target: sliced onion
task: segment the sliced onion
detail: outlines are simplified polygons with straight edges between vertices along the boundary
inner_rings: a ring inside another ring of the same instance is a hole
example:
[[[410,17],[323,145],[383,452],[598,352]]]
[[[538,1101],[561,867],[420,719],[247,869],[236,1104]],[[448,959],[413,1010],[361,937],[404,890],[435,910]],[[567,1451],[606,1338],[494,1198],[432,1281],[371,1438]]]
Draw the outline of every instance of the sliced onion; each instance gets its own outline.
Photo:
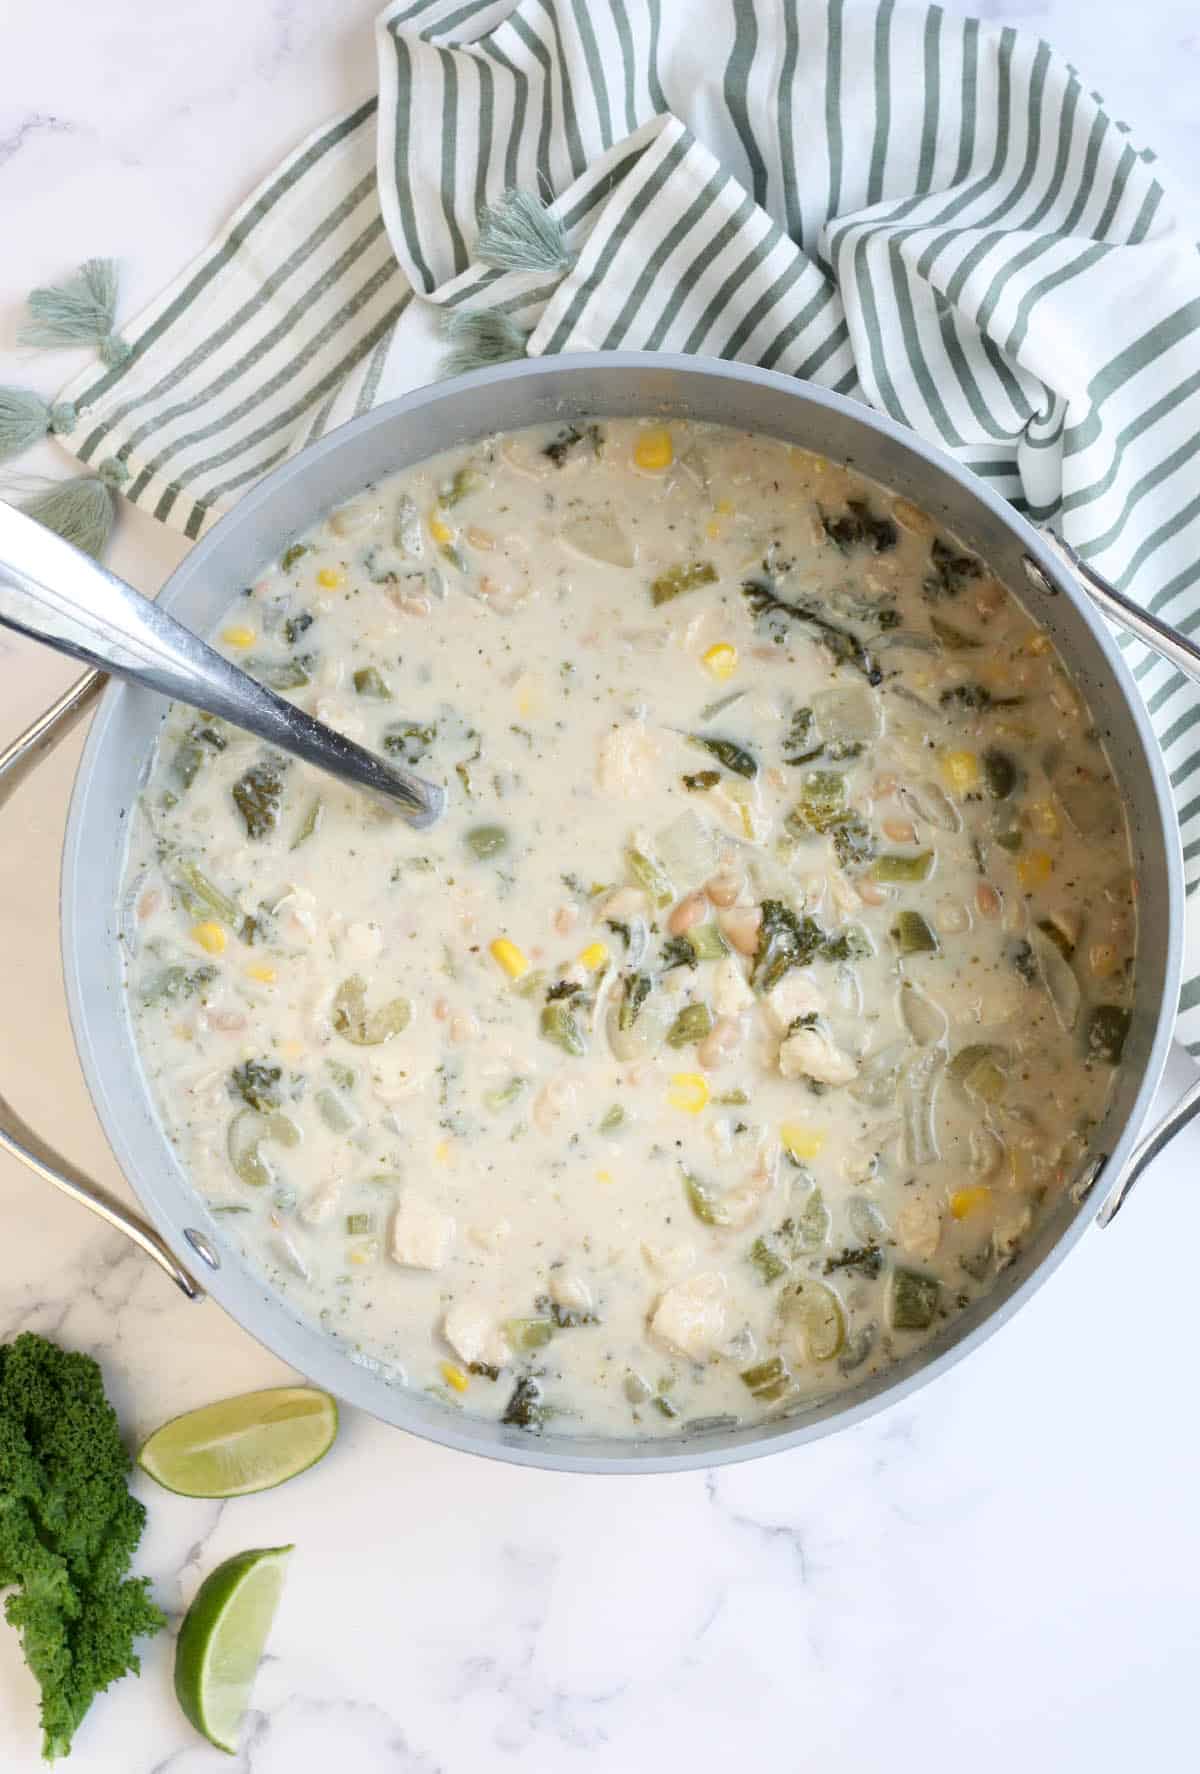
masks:
[[[943,791],[933,781],[925,780],[915,784],[901,784],[900,797],[915,816],[937,829],[948,832],[957,832],[961,825],[960,815]]]
[[[904,1064],[910,1050],[908,1041],[898,1040],[885,1046],[866,1058],[853,1085],[849,1086],[849,1095],[870,1107],[883,1108],[895,1101]]]
[[[939,1050],[926,1050],[911,1062],[906,1073],[902,1093],[902,1109],[904,1125],[904,1145],[906,1162],[915,1169],[936,1162],[939,1156],[934,1119],[934,1104],[937,1087],[945,1057]]]
[[[920,1047],[930,1047],[943,1040],[948,1030],[947,1014],[926,994],[917,987],[905,981],[900,990],[900,1014],[913,1039]]]
[[[848,1222],[852,1236],[862,1244],[881,1243],[887,1236],[887,1223],[880,1209],[872,1202],[862,1197],[852,1197],[848,1204],[847,1213]]]
[[[717,844],[712,828],[689,808],[655,837],[654,853],[673,881],[682,884],[697,884],[705,881],[713,874],[717,860]]]
[[[562,541],[584,557],[604,564],[627,569],[634,564],[635,552],[629,537],[613,518],[597,511],[580,515],[565,525],[560,534]]]
[[[1028,932],[1028,939],[1035,953],[1046,988],[1061,1027],[1066,1032],[1073,1030],[1078,1020],[1081,998],[1081,990],[1073,969],[1053,940],[1034,925]]]
[[[819,733],[825,741],[842,741],[850,743],[866,743],[878,738],[882,729],[881,700],[863,685],[846,685],[815,693],[811,704]]]
[[[664,1042],[667,1030],[673,1021],[677,1005],[673,1005],[662,991],[652,990],[630,1028],[622,1029],[619,1022],[621,1002],[619,993],[607,1011],[606,1030],[609,1046],[615,1058],[623,1062],[635,1061],[650,1057],[658,1052]]]
[[[227,1150],[232,1167],[243,1182],[254,1187],[263,1187],[274,1180],[274,1171],[262,1154],[260,1147],[268,1141],[290,1148],[299,1144],[302,1137],[300,1128],[287,1116],[279,1112],[264,1114],[252,1109],[244,1109],[234,1116],[227,1133]]]

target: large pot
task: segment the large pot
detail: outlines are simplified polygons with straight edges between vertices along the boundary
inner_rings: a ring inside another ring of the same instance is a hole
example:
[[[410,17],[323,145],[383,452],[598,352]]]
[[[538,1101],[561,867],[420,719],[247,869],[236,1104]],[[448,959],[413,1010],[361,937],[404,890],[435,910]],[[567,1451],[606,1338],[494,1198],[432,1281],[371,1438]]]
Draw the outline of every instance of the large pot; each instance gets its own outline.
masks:
[[[1179,836],[1164,768],[1134,681],[1102,622],[1045,541],[984,483],[884,417],[830,393],[742,365],[659,354],[612,353],[522,361],[430,387],[349,423],[270,474],[196,546],[161,594],[160,603],[195,631],[207,632],[226,608],[231,587],[250,582],[296,533],[367,483],[495,431],[571,417],[658,414],[707,420],[770,434],[848,462],[929,510],[1015,588],[1054,639],[1102,730],[1128,813],[1140,896],[1136,1004],[1122,1066],[1085,1168],[995,1287],[908,1359],[793,1417],[751,1427],[641,1442],[549,1434],[539,1437],[456,1413],[361,1366],[318,1330],[299,1321],[227,1245],[221,1225],[193,1190],[155,1115],[125,1001],[117,920],[127,821],[165,713],[165,703],[146,691],[111,683],[104,694],[80,764],[65,842],[62,903],[62,955],[75,1040],[92,1097],[117,1159],[158,1232],[143,1226],[139,1238],[189,1292],[188,1269],[253,1336],[316,1383],[390,1423],[454,1448],[559,1470],[629,1473],[704,1466],[792,1447],[853,1423],[925,1384],[992,1334],[1042,1283],[1094,1220],[1129,1166],[1171,1039],[1179,983],[1183,898]],[[31,1154],[43,1176],[84,1196],[83,1178],[66,1179],[42,1147]],[[8,1129],[0,1141],[28,1161],[35,1142]]]

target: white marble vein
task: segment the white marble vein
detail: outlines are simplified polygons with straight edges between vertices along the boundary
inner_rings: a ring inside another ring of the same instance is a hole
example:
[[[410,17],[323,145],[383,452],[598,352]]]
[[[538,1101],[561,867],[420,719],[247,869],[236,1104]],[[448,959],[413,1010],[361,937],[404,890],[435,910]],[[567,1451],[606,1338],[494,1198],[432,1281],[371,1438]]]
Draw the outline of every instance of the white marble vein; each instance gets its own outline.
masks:
[[[172,1497],[138,1481],[151,1513],[141,1561],[174,1623],[213,1564],[243,1547],[296,1542],[288,1586],[240,1757],[224,1764],[183,1723],[172,1698],[170,1635],[147,1646],[143,1679],[123,1682],[94,1707],[72,1759],[78,1774],[194,1774],[228,1765],[241,1774],[646,1774],[685,1765],[698,1774],[738,1767],[824,1774],[999,1774],[1185,1766],[1194,1742],[1192,1690],[1200,1639],[1200,1435],[1191,1398],[1200,1135],[1166,1155],[1110,1233],[1093,1233],[1012,1325],[928,1392],[858,1429],[798,1453],[714,1473],[609,1482],[520,1471],[449,1454],[351,1415],[329,1460],[282,1491],[221,1506]],[[125,313],[134,310],[204,244],[235,202],[316,121],[359,98],[372,85],[371,0],[219,0],[47,8],[41,0],[5,0],[0,108],[0,378],[56,392],[74,363],[15,350],[23,293],[93,252],[123,260]],[[0,1338],[32,1327],[97,1355],[131,1439],[190,1404],[287,1377],[285,1369],[212,1306],[189,1307],[137,1253],[10,1164],[0,1165]],[[52,888],[76,741],[19,796],[0,831],[0,1084],[23,1112],[111,1188],[122,1190],[75,1067],[60,989]],[[973,10],[1047,35],[1188,181],[1200,159],[1200,26],[1194,0],[983,0]],[[27,1774],[39,1767],[34,1694],[11,1633],[0,1627],[0,1769]],[[0,645],[0,741],[16,731],[73,675],[70,667],[8,639]],[[125,518],[111,558],[116,570],[152,590],[182,555],[184,544],[145,518]],[[62,459],[47,445],[32,466],[59,473]],[[1190,1074],[1176,1061],[1164,1102]]]

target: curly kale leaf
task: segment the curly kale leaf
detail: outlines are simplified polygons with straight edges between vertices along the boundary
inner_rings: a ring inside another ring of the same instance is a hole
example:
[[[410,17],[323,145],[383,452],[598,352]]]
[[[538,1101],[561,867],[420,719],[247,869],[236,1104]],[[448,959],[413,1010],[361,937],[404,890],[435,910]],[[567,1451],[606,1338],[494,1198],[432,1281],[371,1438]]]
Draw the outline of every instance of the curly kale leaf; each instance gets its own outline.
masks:
[[[250,767],[234,784],[232,790],[233,798],[245,822],[249,837],[256,840],[264,837],[276,827],[283,794],[283,764],[274,760],[266,759]]]
[[[138,1673],[141,1666],[133,1648],[136,1638],[162,1630],[166,1618],[148,1597],[146,1580],[126,1576],[145,1522],[145,1510],[126,1489],[130,1463],[96,1363],[84,1355],[67,1352],[28,1332],[0,1350],[0,1587],[13,1588],[5,1603],[5,1616],[21,1637],[26,1662],[40,1685],[44,1756],[51,1760],[67,1754],[74,1734],[96,1694],[128,1672]]]
[[[815,920],[806,915],[798,915],[782,901],[768,899],[763,902],[758,946],[753,965],[752,981],[760,992],[769,993],[792,967],[806,965],[821,952],[826,936]]]

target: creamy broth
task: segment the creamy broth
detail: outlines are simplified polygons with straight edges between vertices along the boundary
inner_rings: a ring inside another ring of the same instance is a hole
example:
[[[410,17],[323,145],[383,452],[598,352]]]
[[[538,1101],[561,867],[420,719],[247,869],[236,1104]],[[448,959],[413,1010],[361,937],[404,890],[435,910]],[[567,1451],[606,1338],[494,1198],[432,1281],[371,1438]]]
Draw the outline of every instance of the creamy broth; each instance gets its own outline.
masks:
[[[1078,1170],[1120,1057],[1133,990],[1134,893],[1122,806],[1098,737],[1048,638],[978,560],[916,508],[833,463],[762,436],[646,420],[539,429],[458,451],[368,490],[301,539],[228,610],[215,644],[327,723],[448,785],[449,812],[423,834],[229,726],[175,708],[156,752],[129,847],[126,926],[131,1016],[166,1129],[226,1238],[277,1292],[366,1362],[458,1409],[556,1433],[673,1434],[697,1421],[787,1414],[904,1356],[985,1291]]]

